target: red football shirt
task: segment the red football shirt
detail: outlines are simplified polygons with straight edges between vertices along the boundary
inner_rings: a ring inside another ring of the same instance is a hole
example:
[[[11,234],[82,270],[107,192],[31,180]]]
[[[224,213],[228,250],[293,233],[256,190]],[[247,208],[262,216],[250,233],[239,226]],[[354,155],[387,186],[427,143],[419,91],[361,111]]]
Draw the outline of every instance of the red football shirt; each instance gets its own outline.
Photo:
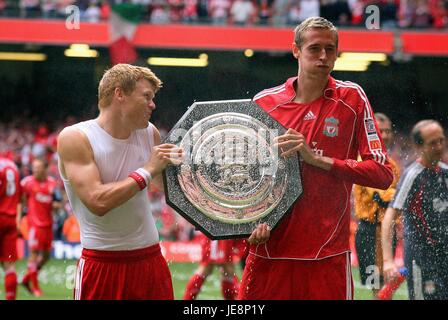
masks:
[[[14,162],[8,159],[4,158],[0,158],[0,214],[5,214],[15,216],[17,212],[17,206],[20,200],[20,178],[19,171],[17,167]]]
[[[292,128],[304,135],[309,146],[316,154],[332,158],[334,162],[332,169],[328,171],[301,162],[301,171],[303,194],[294,205],[290,214],[281,221],[277,228],[272,231],[270,239],[266,244],[251,248],[252,252],[262,257],[278,259],[293,259],[316,260],[344,253],[349,251],[350,194],[353,183],[381,189],[388,188],[393,178],[392,171],[388,162],[385,149],[369,101],[360,86],[354,83],[339,81],[330,77],[323,96],[310,103],[302,104],[294,102],[296,77],[287,80],[285,84],[261,92],[254,97],[255,102],[286,128]],[[360,154],[362,162],[355,161]]]
[[[52,209],[52,205],[54,197],[54,192],[57,184],[55,179],[51,177],[47,177],[44,181],[39,181],[33,176],[28,176],[21,180],[22,191],[26,196],[27,200],[28,214],[30,225],[38,227],[51,227],[53,222]]]

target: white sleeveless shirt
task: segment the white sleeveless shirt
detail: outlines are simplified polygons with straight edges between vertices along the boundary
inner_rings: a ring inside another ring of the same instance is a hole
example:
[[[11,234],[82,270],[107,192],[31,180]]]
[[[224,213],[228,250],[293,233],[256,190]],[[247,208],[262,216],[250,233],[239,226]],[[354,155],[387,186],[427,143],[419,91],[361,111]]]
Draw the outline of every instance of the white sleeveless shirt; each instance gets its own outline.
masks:
[[[81,201],[68,180],[63,175],[59,166],[60,173],[67,193],[70,204],[76,216],[80,226],[82,248],[90,249],[115,251],[120,250],[132,250],[147,247],[159,242],[159,237],[152,214],[146,188],[120,206],[113,209],[101,217],[92,213]],[[147,128],[134,131],[128,139],[117,139],[108,134],[95,120],[88,120],[71,126],[81,131],[87,136],[93,151],[94,160],[98,168],[102,183],[108,183],[123,180],[132,172],[145,164],[150,158],[152,148],[154,144],[154,127],[150,122]]]

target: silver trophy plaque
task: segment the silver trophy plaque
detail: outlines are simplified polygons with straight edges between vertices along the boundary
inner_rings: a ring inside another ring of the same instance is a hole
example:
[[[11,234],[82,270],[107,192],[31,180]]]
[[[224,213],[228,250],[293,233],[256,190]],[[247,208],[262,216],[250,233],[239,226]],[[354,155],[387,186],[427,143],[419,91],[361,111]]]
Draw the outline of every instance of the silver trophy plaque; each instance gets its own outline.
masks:
[[[164,171],[165,193],[167,203],[194,225],[212,239],[221,239],[247,237],[259,223],[266,222],[272,227],[276,226],[302,192],[298,156],[282,158],[274,144],[274,138],[285,133],[286,129],[250,100],[234,100],[230,101],[195,102],[169,133],[164,143],[172,143],[182,147],[185,155],[182,164],[178,166],[170,166]]]

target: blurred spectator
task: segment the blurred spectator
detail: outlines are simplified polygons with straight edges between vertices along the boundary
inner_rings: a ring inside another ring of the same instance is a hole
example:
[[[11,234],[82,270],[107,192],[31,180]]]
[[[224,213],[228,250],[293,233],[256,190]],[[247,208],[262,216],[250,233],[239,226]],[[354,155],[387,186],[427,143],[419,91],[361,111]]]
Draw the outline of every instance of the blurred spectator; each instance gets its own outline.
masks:
[[[397,20],[398,8],[397,4],[395,0],[385,0],[387,1],[379,3],[381,22],[381,26],[385,28],[396,28],[397,26]]]
[[[7,5],[6,0],[0,0],[0,16],[3,16],[5,12],[5,9]]]
[[[310,17],[316,16],[320,16],[320,5],[319,0],[301,0],[300,3],[300,10],[298,18],[299,18],[299,23],[300,23]]]
[[[198,18],[198,22],[203,23],[205,23],[209,22],[209,0],[198,0],[197,10]]]
[[[198,17],[197,8],[198,4],[198,0],[184,0],[184,5],[185,5],[183,13],[183,21],[187,23],[193,23],[197,21]]]
[[[406,28],[411,26],[413,21],[414,14],[415,8],[415,4],[414,0],[400,0],[400,2],[398,14],[398,26],[402,28]]]
[[[43,18],[48,19],[55,18],[56,16],[56,9],[57,5],[56,0],[42,0],[41,9]]]
[[[443,28],[447,26],[448,24],[448,1],[440,0],[434,0],[430,2],[430,9],[433,20],[433,27],[438,28]]]
[[[231,18],[231,22],[236,25],[242,25],[251,24],[253,21],[256,11],[256,9],[254,5],[251,0],[235,0],[232,5],[231,9],[230,10]]]
[[[174,23],[178,23],[182,21],[183,11],[184,3],[183,5],[183,0],[168,0],[169,8],[170,21]]]
[[[31,18],[35,18],[40,16],[41,10],[40,5],[40,1],[38,0],[20,0],[21,16],[22,17]]]
[[[101,15],[101,11],[99,7],[98,6],[98,1],[96,0],[91,0],[88,7],[85,11],[83,17],[85,21],[92,23],[98,23],[100,20]]]
[[[348,0],[348,5],[351,12],[352,16],[351,24],[355,26],[360,25],[362,24],[364,15],[365,7],[363,0]]]
[[[161,1],[154,3],[151,11],[150,18],[150,22],[153,24],[167,24],[170,22],[169,9],[167,5],[162,3]]]
[[[210,8],[209,6],[210,15],[213,24],[218,25],[223,25],[227,23],[227,20],[229,16],[230,6],[231,8],[231,1],[229,0],[210,0]]]
[[[289,9],[287,20],[288,25],[290,25],[297,26],[300,22],[301,9],[300,0],[290,0]]]
[[[289,8],[289,6],[290,0],[275,0],[272,6],[272,24],[275,26],[285,26],[287,23]]]
[[[419,28],[426,28],[431,26],[431,18],[429,9],[428,2],[427,0],[416,0],[415,14],[414,19],[413,26]]]
[[[104,21],[107,21],[109,18],[111,11],[111,7],[108,0],[101,0],[100,7],[100,19]]]
[[[272,4],[273,0],[259,0],[257,1],[258,13],[258,24],[262,25],[266,25],[271,24],[270,22],[272,14]]]
[[[342,26],[349,25],[351,21],[351,11],[348,4],[347,0],[321,0],[320,15],[321,16],[331,21],[338,26]]]
[[[68,14],[65,9],[69,6],[76,4],[79,8],[82,13],[86,8],[84,5],[84,2],[77,0],[79,1],[73,0],[56,0],[57,2],[56,9],[56,13],[57,17],[62,18],[66,18]]]

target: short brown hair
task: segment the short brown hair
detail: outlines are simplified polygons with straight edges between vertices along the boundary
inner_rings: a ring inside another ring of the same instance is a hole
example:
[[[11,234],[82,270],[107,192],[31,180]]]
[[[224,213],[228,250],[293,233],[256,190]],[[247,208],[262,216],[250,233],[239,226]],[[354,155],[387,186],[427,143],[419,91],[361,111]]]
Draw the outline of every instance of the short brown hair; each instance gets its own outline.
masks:
[[[317,28],[319,29],[332,30],[336,37],[336,47],[338,44],[338,34],[337,29],[331,22],[324,18],[320,17],[310,17],[305,20],[297,26],[294,30],[294,40],[298,48],[303,44],[304,38],[304,33],[310,29]]]
[[[156,93],[162,86],[162,82],[149,68],[124,64],[118,64],[107,70],[106,70],[99,84],[98,91],[98,102],[100,109],[111,103],[114,92],[117,87],[121,88],[127,95],[133,92],[138,81],[144,79],[150,82]]]
[[[35,157],[32,161],[31,163],[35,161],[41,162],[43,165],[46,170],[49,166],[48,160],[46,158],[42,157]]]

